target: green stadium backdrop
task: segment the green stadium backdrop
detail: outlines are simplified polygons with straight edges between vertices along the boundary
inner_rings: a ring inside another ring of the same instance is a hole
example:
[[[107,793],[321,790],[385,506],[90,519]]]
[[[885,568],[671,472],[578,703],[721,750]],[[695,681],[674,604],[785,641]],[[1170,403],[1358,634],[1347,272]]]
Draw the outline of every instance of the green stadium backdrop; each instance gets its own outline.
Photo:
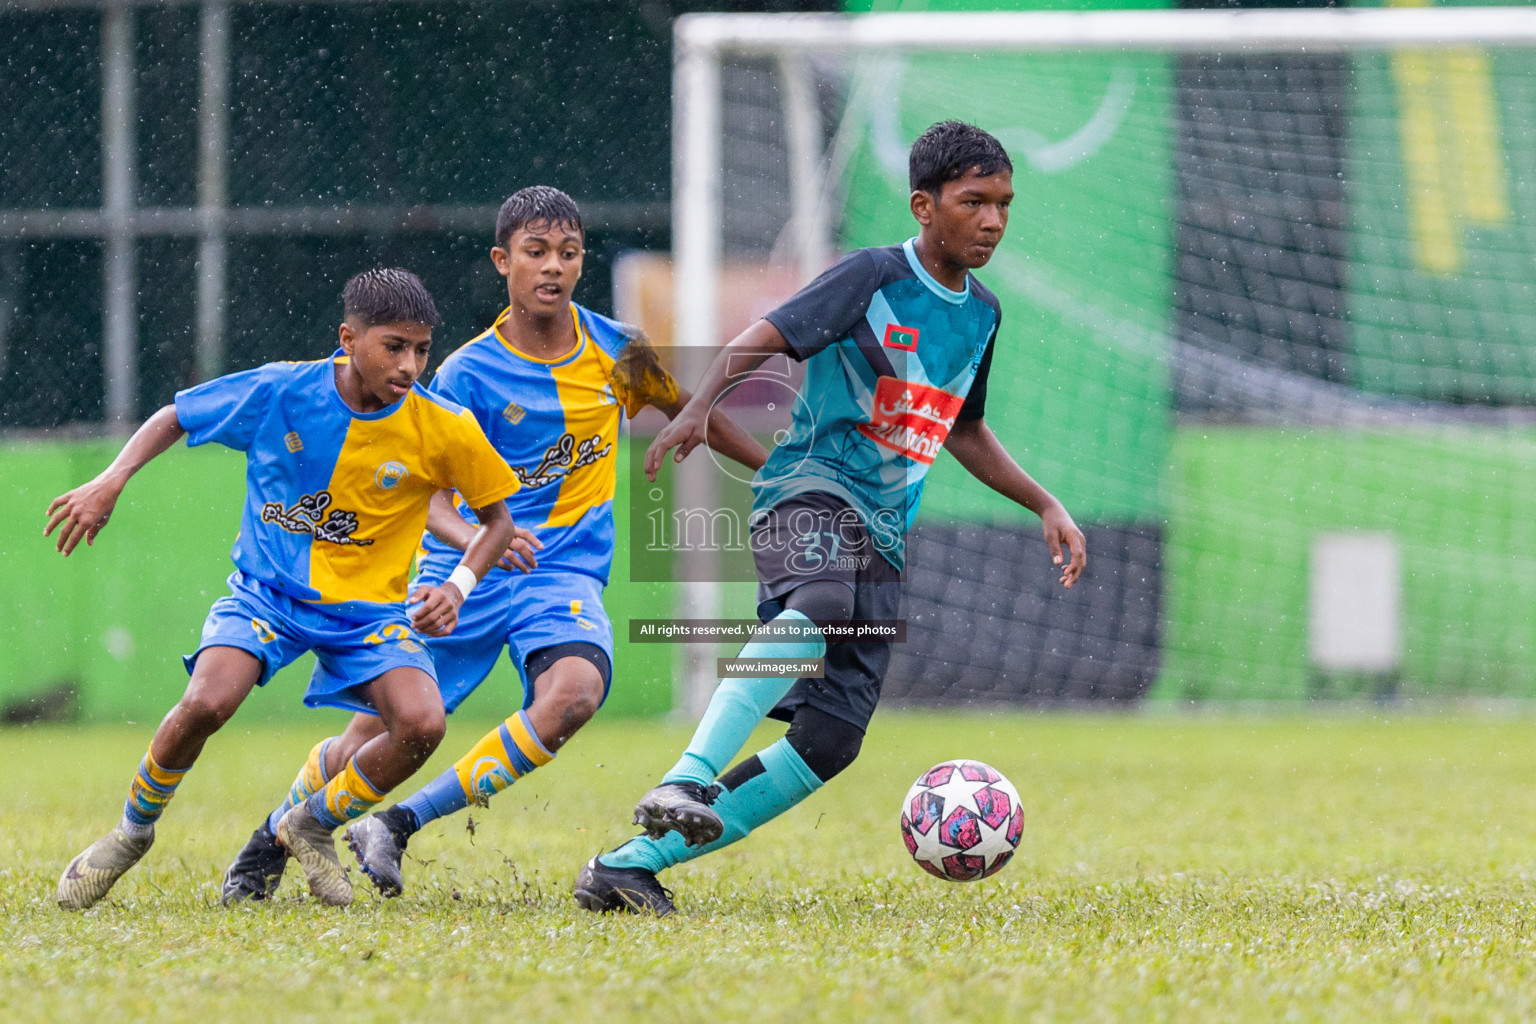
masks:
[[[913,550],[910,645],[898,655],[888,691],[898,700],[984,702],[1305,697],[1316,689],[1307,651],[1308,557],[1319,530],[1392,530],[1403,552],[1401,692],[1440,695],[1536,695],[1536,527],[1519,503],[1536,462],[1536,433],[1518,413],[1536,401],[1531,291],[1536,243],[1536,91],[1528,53],[1490,57],[1500,124],[1493,178],[1505,201],[1481,212],[1467,194],[1453,236],[1429,240],[1410,200],[1412,92],[1386,54],[1212,59],[1196,56],[914,57],[899,64],[899,103],[854,160],[841,239],[845,247],[893,242],[911,231],[899,147],[935,118],[961,117],[998,130],[1015,155],[1017,196],[1008,242],[984,274],[1006,311],[987,418],[1088,529],[1094,562],[1083,588],[1053,594],[1037,525],[942,460],[933,472]],[[233,89],[237,202],[494,202],[510,188],[547,179],[592,202],[667,200],[667,28],[646,5],[595,3],[533,6],[510,28],[474,4],[235,8],[241,40]],[[14,432],[0,447],[0,553],[13,581],[0,601],[0,704],[64,681],[80,683],[89,717],[128,720],[159,713],[181,689],[180,663],[222,582],[241,495],[239,455],[180,449],[137,478],[99,546],[62,563],[39,535],[47,499],[99,470],[115,445],[39,434],[101,418],[99,245],[65,240],[11,246],[12,278],[0,423]],[[326,344],[337,281],[363,260],[392,259],[420,268],[442,300],[452,340],[494,314],[500,281],[483,266],[484,237],[447,232],[354,239],[261,240],[237,247],[231,351],[242,365],[313,355]],[[0,208],[100,204],[95,14],[0,13],[12,45],[0,67],[0,94],[28,97],[0,117]],[[196,87],[194,7],[140,11],[142,203],[191,203],[194,130],[178,113]],[[141,411],[162,404],[192,374],[191,239],[141,241]],[[611,713],[651,714],[671,706],[671,651],[621,643]],[[582,300],[608,308],[607,265],[624,248],[666,246],[664,229],[595,231]],[[627,583],[622,556],[608,602],[622,639],[629,614],[671,606],[668,585]],[[366,88],[325,68],[376,61],[370,40],[386,36],[407,46],[390,54],[413,77]],[[1087,125],[1113,99],[1118,119],[1086,158],[1064,159],[1047,144]],[[1350,395],[1413,403],[1443,429],[1353,415]],[[486,53],[494,87],[416,53]],[[278,679],[256,713],[294,714],[302,667]],[[1162,6],[1124,3],[1017,4],[933,0],[928,9]],[[1272,152],[1302,152],[1307,173],[1296,173]]]
[[[1016,197],[1007,242],[981,276],[1001,295],[1003,333],[988,421],[1085,524],[1094,556],[1086,585],[1066,599],[1046,597],[1030,562],[1045,557],[1032,518],[1008,507],[945,459],[932,473],[914,557],[909,614],[955,639],[899,655],[893,682],[913,693],[1002,699],[1023,689],[1033,698],[1288,699],[1320,692],[1307,644],[1311,542],[1320,531],[1392,531],[1401,550],[1401,668],[1389,684],[1408,694],[1529,696],[1536,692],[1532,615],[1536,530],[1522,508],[1536,451],[1528,410],[1533,400],[1536,168],[1529,52],[1456,52],[1426,59],[1470,62],[1438,77],[1405,82],[1420,55],[1177,56],[918,57],[904,65],[897,139],[909,139],[935,118],[959,116],[998,131],[1014,155]],[[907,231],[900,168],[876,141],[854,173],[848,245],[883,243]],[[1457,101],[1482,86],[1494,96],[1490,132],[1458,154]],[[1073,162],[1047,144],[1070,136],[1117,102],[1122,116],[1089,157]],[[1021,4],[933,0],[928,9],[1168,6],[1124,1]],[[1373,692],[1370,681],[1342,679],[1329,692]],[[1446,232],[1420,214],[1440,200]]]

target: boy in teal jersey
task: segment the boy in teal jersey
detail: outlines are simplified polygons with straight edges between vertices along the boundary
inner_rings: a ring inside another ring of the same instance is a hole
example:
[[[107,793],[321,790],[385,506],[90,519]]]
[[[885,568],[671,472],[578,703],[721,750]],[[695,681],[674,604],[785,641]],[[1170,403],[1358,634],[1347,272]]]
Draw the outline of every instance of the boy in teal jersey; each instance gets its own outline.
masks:
[[[680,461],[706,437],[705,412],[735,377],[780,352],[807,364],[788,432],[754,480],[752,548],[759,578],[760,633],[741,651],[743,658],[825,659],[825,678],[729,678],[719,685],[683,757],[637,805],[634,819],[647,833],[591,860],[579,873],[574,896],[587,910],[673,913],[676,907],[655,876],[661,870],[730,844],[800,802],[855,760],[876,704],[891,650],[885,640],[826,641],[824,630],[856,622],[896,619],[906,534],[915,517],[926,473],[943,447],[983,483],[1039,515],[1064,587],[1072,586],[1086,564],[1084,537],[1060,503],[1017,465],[982,419],[1000,312],[998,300],[969,273],[987,263],[1003,235],[1013,194],[1010,159],[995,138],[969,124],[942,121],[915,141],[909,157],[910,207],[921,231],[902,245],[855,251],[730,343],[710,365],[691,403],[660,433],[645,456],[651,478],[670,449]],[[765,715],[790,722],[784,738],[725,771]]]
[[[197,651],[184,660],[191,678],[183,697],[162,721],[134,778],[120,824],[69,862],[58,884],[57,900],[64,909],[84,909],[99,901],[153,843],[156,823],[209,737],[229,719],[250,691],[307,650],[318,656],[305,704],[352,708],[381,723],[370,742],[356,750],[325,785],[282,817],[276,831],[304,869],[312,894],[331,906],[350,903],[351,886],[337,858],[332,831],[365,812],[427,760],[444,733],[443,708],[422,636],[444,636],[454,630],[460,605],[507,547],[515,527],[503,501],[520,487],[472,417],[458,406],[417,386],[440,318],[429,293],[415,275],[395,268],[357,274],[345,287],[339,353],[319,362],[271,364],[186,389],[141,426],[106,471],[51,503],[45,536],[58,529],[57,549],[67,557],[82,539],[93,544],[131,475],[186,434],[190,446],[214,441],[247,453],[247,497],[232,557],[231,594],[213,604]],[[406,591],[412,558],[433,495],[448,486],[457,489],[476,510],[479,526],[447,581]]]
[[[673,417],[690,398],[661,367],[641,332],[571,302],[585,256],[581,211],[568,195],[548,186],[532,186],[512,195],[499,210],[491,259],[507,283],[509,305],[491,327],[448,356],[429,388],[471,411],[523,487],[508,504],[520,525],[528,528],[501,562],[506,571],[493,573],[466,602],[452,636],[428,639],[445,705],[451,713],[485,679],[506,649],[523,684],[522,708],[472,746],[459,761],[408,799],[349,828],[346,836],[365,873],[387,897],[403,891],[402,860],[409,837],[427,823],[488,799],[549,760],[596,712],[607,695],[612,671],[612,630],[601,600],[614,553],[613,504],[620,424],[648,404]],[[286,856],[273,831],[281,816],[319,787],[380,729],[377,720],[360,714],[342,735],[316,744],[285,800],[253,834],[225,875],[225,902],[267,898],[280,882]],[[419,581],[435,583],[451,569],[476,526],[470,510],[444,493],[433,503]],[[722,453],[756,470],[767,453],[747,434],[717,411],[710,419],[711,444]]]

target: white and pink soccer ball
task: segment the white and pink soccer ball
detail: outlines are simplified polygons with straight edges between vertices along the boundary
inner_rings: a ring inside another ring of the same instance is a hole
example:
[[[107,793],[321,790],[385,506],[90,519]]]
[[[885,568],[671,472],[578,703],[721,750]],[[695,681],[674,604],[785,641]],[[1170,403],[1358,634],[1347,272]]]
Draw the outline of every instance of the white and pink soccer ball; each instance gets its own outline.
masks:
[[[958,759],[940,763],[922,774],[908,792],[902,807],[900,826],[906,848],[918,864],[932,875],[951,881],[971,881],[993,875],[1011,859],[1021,839],[1024,817],[1017,790],[1001,773],[979,761]]]

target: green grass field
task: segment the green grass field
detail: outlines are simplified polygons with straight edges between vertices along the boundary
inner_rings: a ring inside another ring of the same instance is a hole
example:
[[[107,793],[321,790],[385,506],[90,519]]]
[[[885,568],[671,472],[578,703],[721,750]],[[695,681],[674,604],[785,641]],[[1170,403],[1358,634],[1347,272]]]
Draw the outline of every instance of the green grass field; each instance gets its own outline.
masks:
[[[385,903],[360,884],[358,902],[343,912],[312,905],[292,877],[275,903],[229,911],[216,905],[220,870],[289,780],[315,734],[267,725],[218,736],[171,806],[156,847],[99,908],[71,916],[53,905],[54,881],[68,857],[112,823],[149,728],[33,729],[0,733],[0,921],[0,1015],[9,1021],[433,1020],[646,1021],[1528,1020],[1536,1016],[1536,719],[1362,712],[1328,717],[1119,717],[881,714],[857,765],[808,803],[743,844],[670,873],[681,913],[668,921],[587,915],[572,903],[568,887],[584,858],[627,835],[627,808],[684,743],[685,732],[651,723],[595,724],[551,766],[510,790],[467,831],[462,815],[413,841],[405,897]],[[960,886],[929,878],[906,858],[894,821],[908,783],[929,763],[956,755],[984,758],[1005,771],[1024,794],[1029,820],[1020,854],[996,879]],[[456,720],[432,770],[444,767],[484,724]]]

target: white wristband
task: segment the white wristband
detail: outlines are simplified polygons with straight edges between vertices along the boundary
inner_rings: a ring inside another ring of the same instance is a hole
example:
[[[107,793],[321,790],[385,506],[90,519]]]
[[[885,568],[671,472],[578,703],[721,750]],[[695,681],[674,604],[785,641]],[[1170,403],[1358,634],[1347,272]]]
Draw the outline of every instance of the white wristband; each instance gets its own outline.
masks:
[[[460,592],[463,598],[467,598],[479,580],[474,572],[461,562],[454,569],[445,582],[453,584]]]

